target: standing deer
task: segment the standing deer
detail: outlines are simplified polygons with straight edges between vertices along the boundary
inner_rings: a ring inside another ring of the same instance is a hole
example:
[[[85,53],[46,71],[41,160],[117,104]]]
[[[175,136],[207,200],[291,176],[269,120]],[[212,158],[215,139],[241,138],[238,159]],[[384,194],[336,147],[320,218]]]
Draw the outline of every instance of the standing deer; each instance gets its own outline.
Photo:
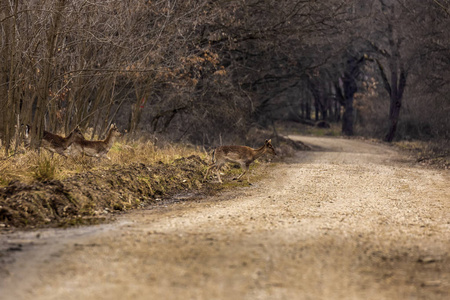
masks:
[[[111,159],[105,155],[108,153],[115,141],[116,137],[120,135],[120,134],[116,126],[112,124],[107,134],[107,136],[104,140],[100,140],[94,141],[86,140],[83,138],[76,138],[68,150],[71,153],[76,155],[80,154],[88,156],[100,158],[105,157],[108,159]]]
[[[73,142],[78,139],[84,139],[83,135],[81,131],[78,126],[66,137],[63,137],[44,130],[42,139],[41,146],[53,153],[57,153],[67,158],[66,152]],[[30,125],[26,125],[25,138],[25,143],[26,145],[30,143],[30,136],[29,134],[31,127]]]
[[[217,148],[213,151],[213,162],[208,167],[204,179],[205,181],[210,171],[213,167],[216,169],[216,172],[219,182],[222,183],[220,176],[220,168],[227,162],[232,162],[240,164],[241,168],[243,169],[243,173],[235,179],[239,180],[243,175],[247,173],[247,180],[250,185],[248,169],[249,170],[250,164],[260,157],[265,153],[269,153],[273,155],[277,155],[271,143],[271,140],[266,140],[264,145],[258,149],[254,149],[246,146],[221,146]]]

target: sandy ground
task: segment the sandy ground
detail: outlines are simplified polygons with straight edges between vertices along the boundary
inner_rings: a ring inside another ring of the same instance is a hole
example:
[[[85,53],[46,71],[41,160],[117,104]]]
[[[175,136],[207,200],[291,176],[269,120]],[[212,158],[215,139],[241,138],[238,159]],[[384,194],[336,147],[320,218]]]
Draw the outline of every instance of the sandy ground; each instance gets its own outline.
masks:
[[[263,167],[256,172],[265,172],[264,178],[249,187],[226,192],[217,197],[183,201],[167,206],[127,214],[114,224],[66,230],[44,230],[3,234],[0,239],[5,255],[0,275],[0,299],[9,299],[383,299],[450,299],[450,175],[448,171],[420,168],[390,147],[356,140],[330,138],[294,137],[311,146],[314,151],[302,152],[284,162]]]

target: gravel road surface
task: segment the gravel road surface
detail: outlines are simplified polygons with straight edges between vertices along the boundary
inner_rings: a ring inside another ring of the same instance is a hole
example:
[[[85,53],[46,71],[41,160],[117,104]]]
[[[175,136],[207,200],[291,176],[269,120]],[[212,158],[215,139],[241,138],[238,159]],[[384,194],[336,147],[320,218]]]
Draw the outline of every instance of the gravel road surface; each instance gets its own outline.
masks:
[[[450,299],[450,171],[429,169],[418,166],[391,147],[359,140],[290,136],[311,146],[313,151],[300,152],[281,163],[265,165],[253,172],[263,172],[264,178],[250,186],[225,192],[215,197],[193,199],[151,209],[128,213],[113,224],[65,230],[52,229],[1,234],[0,241],[6,254],[0,274],[0,296],[2,300],[19,299],[297,299]]]

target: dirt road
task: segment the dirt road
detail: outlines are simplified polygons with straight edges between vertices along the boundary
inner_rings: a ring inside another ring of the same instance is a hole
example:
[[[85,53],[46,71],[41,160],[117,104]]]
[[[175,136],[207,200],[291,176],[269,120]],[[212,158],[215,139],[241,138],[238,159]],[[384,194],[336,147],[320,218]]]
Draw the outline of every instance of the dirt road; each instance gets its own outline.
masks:
[[[448,171],[434,170],[419,167],[389,147],[355,140],[303,137],[294,137],[312,146],[314,151],[301,152],[285,162],[271,165],[257,171],[265,173],[264,179],[249,187],[227,192],[217,197],[180,202],[169,206],[127,214],[115,224],[59,231],[51,230],[3,235],[0,242],[11,251],[1,275],[0,299],[272,299],[450,299],[450,175]],[[20,244],[20,251],[13,251]]]

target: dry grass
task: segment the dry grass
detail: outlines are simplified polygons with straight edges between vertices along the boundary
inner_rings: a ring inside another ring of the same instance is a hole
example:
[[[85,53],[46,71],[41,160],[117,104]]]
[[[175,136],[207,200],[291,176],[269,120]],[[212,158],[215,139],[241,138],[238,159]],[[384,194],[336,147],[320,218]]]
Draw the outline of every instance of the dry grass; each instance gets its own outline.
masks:
[[[414,140],[412,141],[402,141],[396,142],[393,144],[399,148],[399,149],[407,151],[415,157],[417,161],[422,164],[444,169],[450,169],[450,142],[446,140],[422,141]]]
[[[121,165],[125,166],[135,163],[151,164],[157,162],[170,163],[176,159],[193,155],[198,155],[205,158],[205,153],[191,146],[161,142],[156,146],[152,141],[143,139],[128,141],[124,138],[119,138],[108,153],[110,160],[79,156],[66,158],[56,154],[52,155],[47,151],[43,149],[39,152],[34,150],[21,149],[18,154],[6,158],[3,153],[0,156],[0,186],[4,186],[13,181],[17,180],[28,183],[36,180],[41,181],[46,181],[54,179],[63,179],[80,172],[93,171],[100,169],[107,169],[113,165]]]
[[[127,164],[130,163],[140,163],[149,164],[160,161],[164,163],[169,163],[178,158],[194,155],[204,156],[206,154],[200,150],[191,146],[179,144],[173,144],[168,142],[164,142],[157,146],[152,142],[148,140],[127,141],[122,140],[115,143],[108,155],[111,159],[111,163]]]

